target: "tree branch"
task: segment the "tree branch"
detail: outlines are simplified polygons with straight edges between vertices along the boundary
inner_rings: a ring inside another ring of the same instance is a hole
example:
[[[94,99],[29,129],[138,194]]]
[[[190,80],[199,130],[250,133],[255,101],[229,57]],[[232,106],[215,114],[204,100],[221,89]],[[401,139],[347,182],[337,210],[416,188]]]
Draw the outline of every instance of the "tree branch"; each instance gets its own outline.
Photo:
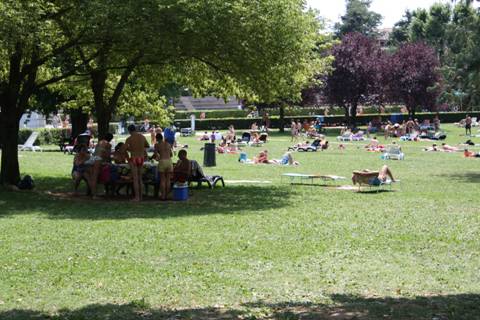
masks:
[[[22,77],[23,77],[29,73],[33,69],[37,68],[45,63],[50,59],[58,55],[75,46],[81,38],[81,36],[75,38],[61,46],[54,49],[48,54],[43,57],[37,59],[29,64],[26,64],[22,69],[21,73]]]
[[[115,105],[116,105],[125,85],[130,75],[137,66],[143,56],[143,52],[139,52],[135,57],[134,56],[128,66],[124,71],[114,91],[114,92],[109,100],[108,106],[110,110],[113,110]]]

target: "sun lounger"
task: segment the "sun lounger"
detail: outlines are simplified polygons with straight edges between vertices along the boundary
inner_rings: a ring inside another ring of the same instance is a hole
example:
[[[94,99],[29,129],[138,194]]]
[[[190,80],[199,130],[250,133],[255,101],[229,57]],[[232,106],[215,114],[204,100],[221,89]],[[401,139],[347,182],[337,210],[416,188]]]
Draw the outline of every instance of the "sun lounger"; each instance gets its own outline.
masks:
[[[192,173],[188,180],[189,183],[196,182],[198,188],[201,187],[202,183],[207,183],[208,186],[211,190],[215,187],[218,182],[221,182],[223,187],[225,187],[225,185],[223,177],[218,175],[210,176],[206,176],[203,172],[202,168],[196,160],[190,160]]]
[[[382,159],[389,160],[404,160],[404,154],[401,150],[399,146],[388,146],[385,153],[382,155]]]
[[[319,139],[315,139],[310,145],[305,146],[301,146],[295,145],[291,147],[288,148],[288,151],[308,152],[315,152],[319,149],[320,143],[321,142]]]
[[[281,178],[285,177],[289,178],[291,184],[294,184],[296,180],[301,182],[300,183],[304,181],[309,181],[312,185],[315,179],[319,179],[325,182],[336,182],[340,180],[345,180],[346,178],[344,177],[332,175],[307,174],[293,173],[284,173]]]
[[[34,152],[39,151],[43,151],[43,149],[42,148],[38,146],[34,146],[34,144],[38,137],[39,133],[35,131],[33,131],[23,145],[18,145],[18,151],[25,151],[30,150]]]
[[[342,142],[351,141],[352,141],[352,133],[346,133],[340,136],[337,136],[337,140]]]

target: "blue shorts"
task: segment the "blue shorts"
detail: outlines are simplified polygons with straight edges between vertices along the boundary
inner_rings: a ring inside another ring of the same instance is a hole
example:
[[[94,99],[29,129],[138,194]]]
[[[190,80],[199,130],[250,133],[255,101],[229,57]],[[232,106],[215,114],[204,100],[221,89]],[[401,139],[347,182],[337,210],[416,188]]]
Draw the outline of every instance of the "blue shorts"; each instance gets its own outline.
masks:
[[[374,177],[374,178],[369,179],[368,183],[370,184],[368,185],[379,186],[383,183],[382,182],[378,177]]]

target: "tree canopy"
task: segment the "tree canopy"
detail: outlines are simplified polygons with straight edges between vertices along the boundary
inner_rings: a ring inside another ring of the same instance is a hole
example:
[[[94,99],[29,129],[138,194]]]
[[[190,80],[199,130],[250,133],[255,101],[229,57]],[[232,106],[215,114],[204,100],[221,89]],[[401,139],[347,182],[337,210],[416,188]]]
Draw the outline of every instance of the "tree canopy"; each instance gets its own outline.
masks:
[[[334,106],[339,106],[344,109],[346,117],[354,124],[358,105],[362,103],[367,103],[371,102],[371,97],[379,93],[378,85],[382,71],[381,69],[384,57],[384,54],[376,42],[372,39],[359,33],[352,33],[344,36],[341,42],[334,46],[331,53],[334,58],[333,67],[333,71],[326,77],[324,92],[327,102]]]
[[[17,148],[18,122],[22,113],[28,110],[30,98],[41,88],[55,84],[58,90],[67,90],[74,97],[91,97],[93,111],[98,120],[100,133],[105,133],[112,115],[117,112],[119,105],[135,108],[145,103],[158,108],[158,97],[152,87],[160,88],[167,83],[176,83],[187,86],[196,94],[207,92],[220,96],[234,95],[273,102],[280,97],[300,98],[300,89],[325,67],[325,58],[314,54],[321,27],[313,12],[305,11],[303,0],[264,0],[260,1],[206,0],[191,1],[177,0],[73,1],[32,0],[28,1],[0,0],[0,56],[2,63],[0,71],[2,158],[1,183],[16,183],[19,179]],[[150,86],[129,87],[131,77],[148,79]],[[146,90],[148,95],[138,94],[138,90]]]
[[[432,46],[440,62],[444,79],[441,100],[452,105],[461,105],[471,109],[476,108],[480,105],[479,84],[480,74],[478,66],[478,53],[480,49],[480,43],[478,37],[478,32],[480,24],[480,10],[474,8],[471,0],[459,0],[452,5],[448,3],[436,3],[428,9],[421,9],[411,12],[407,12],[404,18],[396,24],[391,38],[393,46],[398,46],[402,43],[420,41]]]
[[[335,24],[335,34],[340,38],[348,33],[357,32],[367,36],[373,36],[377,35],[377,29],[382,20],[382,16],[375,12],[369,10],[371,4],[371,0],[346,0],[346,13],[341,18],[341,22]]]
[[[439,92],[439,85],[441,81],[440,64],[433,48],[422,43],[408,43],[403,45],[394,53],[387,58],[383,72],[384,73],[385,89],[390,100],[394,102],[403,102],[409,111],[410,116],[414,116],[416,111],[420,107],[432,110],[436,105]]]

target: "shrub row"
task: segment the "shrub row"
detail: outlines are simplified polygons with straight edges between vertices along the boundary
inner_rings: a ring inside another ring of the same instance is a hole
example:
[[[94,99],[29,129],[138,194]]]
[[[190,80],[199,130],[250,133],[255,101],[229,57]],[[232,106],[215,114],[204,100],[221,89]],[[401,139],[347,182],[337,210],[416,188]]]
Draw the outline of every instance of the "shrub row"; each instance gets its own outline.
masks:
[[[175,120],[190,119],[190,115],[194,114],[198,120],[202,112],[205,112],[206,120],[213,119],[222,119],[241,118],[246,117],[249,112],[246,108],[245,110],[222,110],[200,111],[189,112],[187,111],[176,111],[175,116]],[[285,116],[289,116],[293,117],[298,116],[309,116],[317,114],[324,114],[324,107],[289,107],[285,109]],[[378,108],[370,107],[364,107],[364,113],[369,114],[374,114],[378,112]],[[343,110],[340,108],[330,108],[331,115],[343,115]],[[401,111],[399,106],[387,106],[387,111],[392,113]],[[279,116],[279,109],[267,109],[266,111],[272,116]]]
[[[261,123],[261,118],[225,118],[221,119],[212,119],[196,120],[196,131],[217,129],[219,130],[223,130],[227,129],[229,125],[233,125],[236,129],[245,129],[249,128],[253,122]],[[450,112],[446,113],[438,113],[441,123],[451,123],[458,122],[466,117],[467,112]],[[338,115],[333,115],[324,117],[326,125],[340,125],[345,123],[345,117]],[[380,116],[377,114],[366,114],[357,116],[357,125],[365,125],[374,118]],[[302,121],[305,119],[314,120],[314,117],[310,116],[287,116],[285,119],[285,126],[289,127],[292,119]],[[423,121],[425,119],[433,119],[437,113],[417,113],[416,117],[419,121]],[[175,123],[179,128],[190,127],[190,120],[176,120]],[[271,128],[279,128],[279,118],[275,116],[271,118]],[[407,114],[395,114],[398,116],[397,120],[400,121],[409,119]],[[382,121],[386,121],[391,119],[393,114],[381,114]],[[480,112],[470,112],[469,114],[474,117],[480,117]]]

